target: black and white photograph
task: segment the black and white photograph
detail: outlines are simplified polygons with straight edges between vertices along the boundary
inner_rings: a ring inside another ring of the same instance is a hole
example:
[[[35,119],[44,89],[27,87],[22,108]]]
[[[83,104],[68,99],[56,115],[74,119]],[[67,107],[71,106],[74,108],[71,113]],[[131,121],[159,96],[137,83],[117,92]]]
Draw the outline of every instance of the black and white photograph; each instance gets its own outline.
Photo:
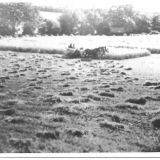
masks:
[[[160,2],[157,0],[97,0],[0,0],[0,157],[5,153],[8,155],[15,153],[50,153],[54,154],[77,153],[95,153],[99,154],[104,153],[112,153],[113,157],[117,153],[143,153],[160,152]]]

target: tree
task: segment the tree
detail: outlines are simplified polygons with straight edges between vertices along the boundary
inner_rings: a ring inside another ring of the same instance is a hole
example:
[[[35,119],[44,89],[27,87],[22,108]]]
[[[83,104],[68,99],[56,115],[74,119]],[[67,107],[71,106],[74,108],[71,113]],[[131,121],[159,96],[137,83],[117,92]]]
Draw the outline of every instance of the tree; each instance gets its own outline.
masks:
[[[103,17],[101,16],[99,11],[97,10],[93,11],[95,10],[92,10],[86,13],[86,21],[89,25],[92,31],[92,35],[93,34],[97,33],[97,29],[99,26],[99,24],[103,22]]]
[[[31,23],[25,23],[22,28],[22,35],[28,35],[32,36],[36,34],[36,32],[37,28]]]
[[[69,12],[65,13],[61,16],[59,20],[61,28],[61,33],[64,34],[68,35],[73,34],[77,31],[76,30],[78,23],[78,15],[77,17],[76,13],[72,12]]]
[[[136,12],[134,11],[132,6],[130,5],[121,5],[123,6],[113,7],[108,11],[107,19],[111,28],[113,27],[118,28],[123,28],[125,33],[132,33],[136,24],[134,20],[134,19]]]
[[[97,34],[99,26],[103,21],[103,17],[102,14],[103,12],[101,10],[97,9],[95,10],[92,9],[88,10],[82,10],[84,11],[78,14],[82,16],[79,17],[78,27],[77,28],[77,32],[81,35],[93,34]]]
[[[142,14],[137,14],[135,18],[136,25],[135,32],[138,33],[149,33],[150,32],[152,28],[151,21],[148,17]]]
[[[27,3],[0,3],[0,22],[4,24],[12,27],[13,33],[14,35],[16,32],[16,28],[20,25],[26,23],[32,23],[33,25],[37,25],[39,21],[39,14],[38,10],[31,6],[31,4]]]
[[[158,13],[156,16],[155,14],[152,18],[152,23],[151,21],[152,25],[152,30],[160,31],[160,15]]]
[[[4,24],[0,24],[0,35],[5,36],[13,35],[13,31],[11,26],[9,25]]]
[[[49,35],[57,35],[61,33],[61,30],[60,25],[55,22],[45,19],[44,19],[42,24],[41,25],[39,29],[39,33],[43,35],[46,35],[44,34]]]
[[[97,34],[100,35],[111,35],[111,32],[110,27],[107,21],[104,21],[100,23],[97,27]]]

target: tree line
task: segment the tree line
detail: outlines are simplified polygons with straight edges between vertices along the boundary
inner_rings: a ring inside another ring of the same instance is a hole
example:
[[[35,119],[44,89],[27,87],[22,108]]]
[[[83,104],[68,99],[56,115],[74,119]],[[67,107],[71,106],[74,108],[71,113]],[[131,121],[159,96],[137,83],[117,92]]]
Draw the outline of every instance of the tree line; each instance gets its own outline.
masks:
[[[58,22],[53,20],[45,19],[40,16],[40,8],[32,5],[28,3],[0,3],[0,35],[4,36],[8,36],[34,35],[75,35],[111,35],[136,34],[147,33],[158,34],[160,31],[160,14],[153,14],[152,16],[148,16],[137,11],[130,5],[124,5],[111,7],[109,10],[101,9],[84,9],[86,10],[81,9],[73,11],[63,10],[62,14],[58,20]],[[49,8],[41,8],[41,10],[46,9],[51,9]]]

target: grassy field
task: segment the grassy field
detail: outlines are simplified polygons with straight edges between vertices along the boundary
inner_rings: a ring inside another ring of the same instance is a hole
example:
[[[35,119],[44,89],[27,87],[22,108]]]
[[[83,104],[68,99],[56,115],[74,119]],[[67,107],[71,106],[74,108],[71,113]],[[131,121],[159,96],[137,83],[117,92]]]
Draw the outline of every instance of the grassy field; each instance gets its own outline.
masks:
[[[159,36],[105,37],[107,36],[72,36],[46,37],[36,37],[4,38],[0,39],[0,49],[5,50],[12,50],[10,51],[0,51],[0,152],[11,153],[18,152],[27,153],[31,153],[84,152],[160,152],[160,108],[159,110],[160,98],[159,94],[160,86],[160,71],[159,66],[160,58],[160,54],[152,54],[148,56],[140,58],[135,58],[148,53],[147,48],[151,47],[158,50],[158,44]],[[97,60],[83,61],[79,59],[67,59],[62,57],[70,43],[75,43],[76,47],[93,48],[101,46],[107,46],[113,59],[117,59],[134,58],[120,61],[107,59],[103,60]]]
[[[44,36],[28,37],[14,38],[10,37],[6,38],[1,38],[0,42],[0,46],[5,46],[7,47],[12,46],[26,48],[38,48],[53,49],[58,47],[59,48],[63,48],[67,47],[70,43],[75,43],[77,48],[83,47],[86,48],[93,48],[101,46],[106,46],[132,48],[146,48],[152,50],[150,49],[160,50],[159,42],[160,40],[160,35],[136,35],[134,36]]]
[[[111,49],[112,57],[110,53],[107,58],[113,59],[111,58],[120,57],[117,59],[126,58],[128,54],[130,58],[134,57],[138,57],[137,55],[141,56],[144,55],[144,56],[148,55],[148,51],[146,55],[146,48],[149,52],[154,53],[160,53],[160,45],[159,47],[160,36],[158,35],[137,35],[135,36],[83,36],[45,36],[29,37],[25,37],[11,38],[13,37],[4,38],[0,39],[0,49],[3,50],[8,50],[22,52],[27,52],[48,53],[56,54],[57,53],[64,54],[67,48],[70,43],[74,43],[77,49],[78,48],[84,48],[84,49],[88,48],[92,49],[98,47],[105,46]]]
[[[136,152],[159,151],[160,138],[159,121],[160,112],[159,108],[160,100],[159,94],[160,84],[160,72],[159,67],[160,55],[153,55],[146,57],[132,59],[119,61],[109,60],[93,60],[88,62],[77,59],[66,59],[62,58],[57,55],[47,54],[25,53],[6,51],[0,52],[0,145],[0,152],[8,152],[6,153],[21,152],[25,153],[32,152],[36,153],[61,152]]]

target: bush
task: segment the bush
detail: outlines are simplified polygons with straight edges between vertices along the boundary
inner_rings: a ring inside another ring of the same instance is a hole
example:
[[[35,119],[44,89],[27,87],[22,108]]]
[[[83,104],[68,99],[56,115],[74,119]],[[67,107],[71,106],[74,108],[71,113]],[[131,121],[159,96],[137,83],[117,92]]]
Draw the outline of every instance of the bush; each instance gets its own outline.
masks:
[[[76,33],[76,29],[78,24],[78,17],[75,13],[67,12],[69,13],[64,13],[60,18],[59,20],[61,28],[61,33],[64,34],[68,35]]]
[[[150,33],[152,28],[151,27],[151,21],[147,16],[143,15],[137,15],[135,18],[136,25],[135,30],[134,32],[137,33]]]
[[[106,19],[108,20],[110,28],[111,28],[111,31],[113,34],[122,35],[125,33],[132,33],[136,25],[135,20],[134,22],[135,13],[137,13],[133,10],[132,6],[128,5],[123,5],[116,7],[112,7],[108,12],[107,17]]]
[[[26,23],[25,25],[24,23],[22,35],[28,35],[32,36],[36,34],[35,33],[36,28],[32,25],[30,23]]]
[[[0,35],[4,36],[13,35],[14,35],[14,32],[11,26],[9,25],[2,25],[1,23],[0,28]]]
[[[151,34],[160,34],[160,32],[155,30],[154,30],[149,33]]]
[[[97,34],[100,35],[111,35],[111,31],[108,23],[104,22],[100,23],[97,27]]]
[[[43,19],[43,22],[40,27],[39,29],[39,33],[43,35],[59,35],[61,33],[61,29],[59,24],[55,22],[45,19],[44,21]]]
[[[83,22],[80,22],[77,30],[78,34],[82,35],[86,35],[90,34],[93,35],[94,33],[94,29],[91,25],[90,27],[90,24],[84,21],[85,22],[81,21]]]
[[[160,33],[160,15],[158,14],[159,15],[154,15],[152,18],[152,30],[159,31]]]

